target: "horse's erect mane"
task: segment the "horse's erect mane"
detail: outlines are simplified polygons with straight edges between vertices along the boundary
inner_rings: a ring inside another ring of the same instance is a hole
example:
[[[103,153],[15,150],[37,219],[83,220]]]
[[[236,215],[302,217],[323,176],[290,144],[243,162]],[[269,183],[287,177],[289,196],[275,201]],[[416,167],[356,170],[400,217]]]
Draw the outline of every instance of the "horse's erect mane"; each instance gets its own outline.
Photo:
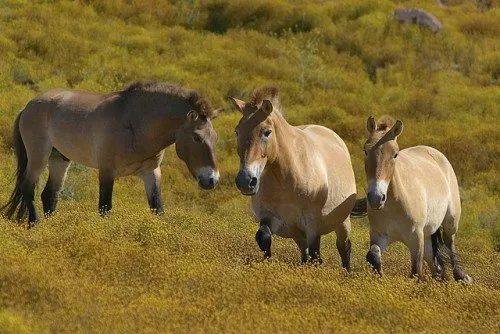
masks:
[[[377,122],[377,126],[376,130],[379,131],[385,131],[391,129],[395,122],[393,118],[391,116],[385,115],[381,117],[380,117]]]
[[[261,105],[264,100],[268,100],[272,102],[274,108],[282,114],[284,114],[279,95],[279,90],[276,86],[272,85],[268,85],[257,89],[253,91],[252,100],[247,104],[257,108]]]
[[[186,88],[178,84],[165,82],[143,81],[136,81],[127,86],[119,92],[120,97],[125,99],[138,92],[151,93],[158,93],[185,100],[191,106],[192,110],[195,110],[200,116],[204,116],[211,119],[213,115],[213,110],[208,100],[199,92],[197,90]]]

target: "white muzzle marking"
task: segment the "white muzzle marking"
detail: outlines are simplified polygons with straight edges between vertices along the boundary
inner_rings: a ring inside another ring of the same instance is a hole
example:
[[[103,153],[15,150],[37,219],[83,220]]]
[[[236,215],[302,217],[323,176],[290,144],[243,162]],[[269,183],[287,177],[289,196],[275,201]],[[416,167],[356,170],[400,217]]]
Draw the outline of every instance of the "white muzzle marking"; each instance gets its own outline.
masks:
[[[384,195],[387,196],[387,191],[389,183],[384,180],[378,180],[372,179],[368,181],[368,193],[372,192],[380,196]]]
[[[241,165],[240,166],[240,170],[244,170],[245,169],[249,172],[252,177],[257,177],[255,178],[260,179],[261,173],[263,169],[264,165],[256,161],[247,166]]]
[[[214,169],[212,167],[206,166],[198,169],[196,173],[197,175],[197,179],[208,179],[213,178],[215,183],[216,183],[219,181],[219,177],[220,177],[219,171],[214,171]]]

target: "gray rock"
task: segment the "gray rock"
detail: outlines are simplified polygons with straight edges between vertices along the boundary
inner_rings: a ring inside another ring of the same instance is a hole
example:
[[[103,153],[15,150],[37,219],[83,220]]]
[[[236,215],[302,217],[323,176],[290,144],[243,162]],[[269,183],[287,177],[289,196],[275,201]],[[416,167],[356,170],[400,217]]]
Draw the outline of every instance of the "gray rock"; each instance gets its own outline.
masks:
[[[394,17],[400,22],[405,23],[407,22],[427,26],[435,33],[439,32],[443,27],[441,22],[435,16],[428,12],[422,9],[418,8],[408,8],[404,9],[396,9],[394,12]]]

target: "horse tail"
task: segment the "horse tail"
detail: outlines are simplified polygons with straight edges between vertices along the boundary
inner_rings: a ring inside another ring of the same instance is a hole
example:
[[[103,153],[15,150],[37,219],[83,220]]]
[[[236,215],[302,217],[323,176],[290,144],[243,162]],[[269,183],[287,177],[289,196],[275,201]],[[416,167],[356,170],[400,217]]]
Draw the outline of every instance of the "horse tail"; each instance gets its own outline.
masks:
[[[436,231],[436,232],[431,235],[431,239],[432,247],[434,258],[436,262],[435,264],[438,265],[442,266],[446,263],[450,263],[451,260],[449,254],[448,256],[448,252],[452,250],[447,251],[449,250],[448,249],[444,243],[442,234],[441,230],[440,226]]]
[[[17,117],[14,124],[12,139],[13,147],[17,159],[16,178],[16,183],[8,202],[0,208],[0,211],[3,216],[11,220],[16,213],[16,220],[20,221],[25,218],[26,214],[27,208],[23,200],[22,191],[22,186],[24,182],[27,165],[28,161],[26,149],[21,135],[19,125],[22,112]]]
[[[365,197],[361,198],[357,198],[355,202],[355,204],[352,210],[351,211],[350,216],[354,218],[361,217],[365,216],[367,213],[367,198]]]

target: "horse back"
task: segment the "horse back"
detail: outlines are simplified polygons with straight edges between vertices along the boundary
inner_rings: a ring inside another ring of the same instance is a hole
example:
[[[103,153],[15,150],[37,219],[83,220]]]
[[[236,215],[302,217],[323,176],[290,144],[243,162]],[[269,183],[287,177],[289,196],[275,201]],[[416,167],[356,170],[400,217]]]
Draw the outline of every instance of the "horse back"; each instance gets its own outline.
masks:
[[[443,153],[431,147],[425,146],[417,146],[401,150],[396,162],[396,167],[397,177],[393,178],[394,185],[392,187],[398,200],[412,219],[421,223],[439,226],[445,215],[451,211],[460,213],[460,206],[459,191],[456,176],[450,163]]]
[[[107,100],[112,100],[111,94],[98,94],[66,89],[52,89],[41,94],[31,100],[21,113],[20,131],[36,134],[38,143],[47,142],[70,160],[92,167],[97,168],[97,156],[94,143],[104,141],[99,138],[100,132],[96,132],[106,121],[105,113],[114,109],[109,103],[103,103]]]
[[[48,104],[52,106],[51,110],[55,110],[57,108],[59,112],[69,111],[76,112],[89,112],[93,111],[104,101],[110,98],[114,94],[108,94],[94,93],[70,89],[51,89],[37,96],[33,101],[40,104]]]

